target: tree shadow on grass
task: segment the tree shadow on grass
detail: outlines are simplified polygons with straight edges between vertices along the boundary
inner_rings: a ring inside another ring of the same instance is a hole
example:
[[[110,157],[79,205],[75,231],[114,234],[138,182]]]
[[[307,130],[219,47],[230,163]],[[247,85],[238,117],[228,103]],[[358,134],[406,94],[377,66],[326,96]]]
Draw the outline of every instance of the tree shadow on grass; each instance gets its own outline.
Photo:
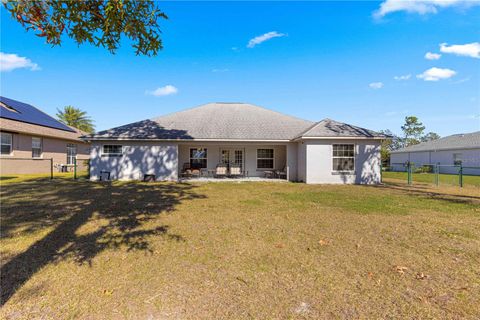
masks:
[[[0,181],[9,180],[17,178],[17,176],[0,176]]]
[[[118,249],[151,251],[149,237],[160,236],[173,241],[184,241],[181,235],[171,233],[167,225],[154,226],[159,215],[174,211],[176,206],[183,202],[206,197],[194,191],[195,186],[189,184],[169,183],[104,183],[93,183],[88,181],[52,180],[45,179],[40,181],[28,182],[3,186],[1,192],[2,199],[1,234],[2,238],[11,238],[17,235],[25,235],[50,227],[54,229],[48,234],[28,247],[24,252],[14,256],[1,266],[1,305],[3,306],[21,286],[43,267],[61,260],[70,259],[80,264],[86,263],[91,264],[94,257],[106,249]],[[147,226],[148,221],[154,222]]]

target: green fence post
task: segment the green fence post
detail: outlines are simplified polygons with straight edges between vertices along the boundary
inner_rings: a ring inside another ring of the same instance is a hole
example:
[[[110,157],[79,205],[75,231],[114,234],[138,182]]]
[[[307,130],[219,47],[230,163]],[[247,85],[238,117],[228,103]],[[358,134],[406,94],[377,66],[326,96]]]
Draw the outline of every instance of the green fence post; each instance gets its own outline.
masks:
[[[459,172],[459,186],[462,187],[463,187],[463,167],[464,166],[460,165]]]
[[[53,179],[53,158],[50,158],[50,178]]]
[[[77,179],[77,160],[78,159],[74,158],[74,179]]]
[[[435,172],[435,183],[438,188],[439,185],[439,165],[437,164],[436,163],[434,168]]]
[[[407,165],[407,181],[408,185],[411,185],[412,183],[412,173],[411,162],[409,161]]]
[[[381,160],[380,163],[380,183],[383,183],[383,166]]]

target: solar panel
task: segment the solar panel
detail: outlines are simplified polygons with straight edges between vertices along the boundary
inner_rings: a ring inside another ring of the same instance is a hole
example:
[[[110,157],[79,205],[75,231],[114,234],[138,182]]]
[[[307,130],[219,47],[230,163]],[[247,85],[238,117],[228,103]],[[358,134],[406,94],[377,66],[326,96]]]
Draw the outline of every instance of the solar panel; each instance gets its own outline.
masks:
[[[0,117],[23,122],[57,129],[72,132],[76,131],[62,123],[50,116],[31,105],[1,96],[0,97],[0,102],[7,106],[8,108],[0,107]]]

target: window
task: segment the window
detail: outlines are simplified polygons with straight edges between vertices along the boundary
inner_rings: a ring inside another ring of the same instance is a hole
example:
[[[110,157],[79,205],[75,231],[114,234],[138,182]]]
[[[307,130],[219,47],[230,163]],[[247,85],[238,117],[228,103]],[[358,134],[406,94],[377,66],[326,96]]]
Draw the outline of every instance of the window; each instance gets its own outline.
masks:
[[[257,149],[257,168],[260,169],[273,169],[274,167],[274,150],[272,149]]]
[[[112,156],[120,156],[122,153],[122,145],[103,145],[103,155]]]
[[[12,134],[10,133],[1,132],[1,155],[10,155],[12,151]]]
[[[77,149],[75,144],[67,144],[67,164],[70,165],[74,164],[75,163],[75,159],[77,154]]]
[[[222,149],[221,152],[221,163],[224,164],[229,164],[230,158],[230,150],[228,150]]]
[[[190,151],[190,164],[191,168],[196,169],[203,168],[207,168],[207,149],[205,148],[191,148]]]
[[[460,153],[454,153],[453,156],[453,162],[455,166],[461,166],[462,164],[462,154]]]
[[[333,171],[343,172],[354,171],[354,161],[355,159],[354,144],[333,144]]]
[[[35,158],[40,158],[42,155],[42,139],[38,137],[32,137],[32,157]]]
[[[243,167],[243,151],[241,150],[235,150],[234,153],[234,163],[242,167]]]

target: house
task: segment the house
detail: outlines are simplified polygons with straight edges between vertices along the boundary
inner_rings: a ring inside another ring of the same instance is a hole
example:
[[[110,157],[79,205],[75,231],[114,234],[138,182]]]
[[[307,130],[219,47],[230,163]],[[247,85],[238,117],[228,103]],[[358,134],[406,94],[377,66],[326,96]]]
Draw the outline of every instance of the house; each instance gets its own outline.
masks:
[[[86,133],[60,122],[31,105],[4,97],[0,97],[0,120],[1,142],[0,175],[20,174],[50,173],[52,162],[55,170],[72,167],[74,163],[74,159],[85,160],[89,158],[89,143],[78,138]],[[77,161],[79,166],[84,165],[84,161]]]
[[[391,157],[390,161],[393,169],[404,170],[399,167],[406,162],[414,163],[416,166],[429,165],[439,165],[439,173],[450,173],[454,174],[458,173],[458,166],[461,165],[466,168],[462,170],[465,174],[480,175],[480,131],[471,133],[450,135],[446,137],[410,146],[391,152]],[[476,169],[471,167],[478,167]]]
[[[146,174],[154,175],[156,180],[178,180],[186,168],[197,168],[201,176],[215,176],[216,166],[223,165],[239,167],[246,177],[274,177],[309,183],[360,183],[371,184],[380,182],[380,143],[384,136],[373,131],[328,119],[317,122],[313,122],[293,117],[250,104],[240,103],[210,103],[201,106],[152,119],[129,124],[84,137],[84,140],[92,142],[90,178],[97,181],[103,173],[108,173],[111,179],[143,179]]]

